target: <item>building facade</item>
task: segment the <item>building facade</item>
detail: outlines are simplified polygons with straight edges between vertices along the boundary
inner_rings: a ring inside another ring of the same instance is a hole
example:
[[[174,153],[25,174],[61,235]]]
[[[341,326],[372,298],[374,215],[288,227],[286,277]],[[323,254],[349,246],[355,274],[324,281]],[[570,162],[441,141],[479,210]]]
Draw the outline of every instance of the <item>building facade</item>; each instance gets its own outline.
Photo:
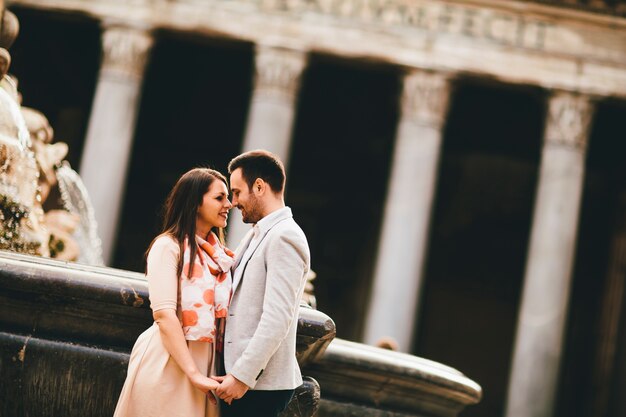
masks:
[[[466,412],[466,416],[626,416],[626,403],[619,394],[626,383],[626,336],[624,316],[626,151],[623,122],[626,112],[626,9],[622,3],[403,0],[108,0],[16,0],[8,5],[20,18],[22,32],[12,51],[25,105],[43,110],[57,130],[56,137],[70,143],[70,162],[78,169],[92,196],[107,261],[114,266],[141,271],[143,252],[158,229],[158,207],[178,176],[192,166],[209,165],[222,170],[239,151],[265,147],[281,156],[288,167],[287,201],[310,239],[319,308],[336,320],[338,336],[373,344],[383,337],[394,337],[401,349],[454,366],[484,386],[484,402]],[[245,231],[232,215],[228,241],[235,242]]]

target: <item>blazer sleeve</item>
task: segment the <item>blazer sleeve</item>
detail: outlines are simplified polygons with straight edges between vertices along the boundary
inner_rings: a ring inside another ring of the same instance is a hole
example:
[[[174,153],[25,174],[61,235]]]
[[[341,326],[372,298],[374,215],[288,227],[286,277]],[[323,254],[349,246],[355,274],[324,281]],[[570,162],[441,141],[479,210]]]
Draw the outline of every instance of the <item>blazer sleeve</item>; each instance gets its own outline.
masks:
[[[299,305],[300,292],[304,284],[304,278],[309,262],[309,253],[307,241],[295,231],[288,231],[273,239],[269,244],[267,251],[267,272],[263,306],[263,310],[260,321],[254,334],[243,353],[233,366],[230,373],[251,388],[255,386],[259,375],[288,334]]]
[[[154,241],[147,258],[147,276],[150,302],[153,312],[165,309],[177,309],[178,293],[178,283],[177,270],[179,251],[178,245],[174,240],[167,236],[161,236]]]

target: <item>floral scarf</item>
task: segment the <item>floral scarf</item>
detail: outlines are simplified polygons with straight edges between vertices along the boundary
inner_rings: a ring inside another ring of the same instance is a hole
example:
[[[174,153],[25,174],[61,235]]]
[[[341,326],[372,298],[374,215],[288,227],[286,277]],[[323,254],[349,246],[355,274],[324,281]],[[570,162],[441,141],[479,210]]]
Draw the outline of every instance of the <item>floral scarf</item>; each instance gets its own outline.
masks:
[[[215,234],[211,232],[206,241],[196,235],[198,249],[193,266],[189,266],[190,250],[187,240],[184,245],[183,262],[183,268],[180,281],[182,320],[183,329],[186,340],[198,341],[212,343],[221,335],[216,335],[216,319],[226,318],[231,295],[232,280],[230,270],[234,262],[234,253],[220,244]]]

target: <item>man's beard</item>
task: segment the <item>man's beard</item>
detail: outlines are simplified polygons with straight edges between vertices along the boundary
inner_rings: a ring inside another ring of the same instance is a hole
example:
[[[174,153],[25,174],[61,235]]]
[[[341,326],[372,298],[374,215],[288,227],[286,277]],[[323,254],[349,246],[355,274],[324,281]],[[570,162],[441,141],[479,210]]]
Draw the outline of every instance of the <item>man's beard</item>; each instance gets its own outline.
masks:
[[[249,203],[245,209],[246,210],[242,210],[242,218],[243,222],[248,224],[251,223],[257,223],[262,217],[261,213],[262,211],[258,199],[252,195],[251,195]]]

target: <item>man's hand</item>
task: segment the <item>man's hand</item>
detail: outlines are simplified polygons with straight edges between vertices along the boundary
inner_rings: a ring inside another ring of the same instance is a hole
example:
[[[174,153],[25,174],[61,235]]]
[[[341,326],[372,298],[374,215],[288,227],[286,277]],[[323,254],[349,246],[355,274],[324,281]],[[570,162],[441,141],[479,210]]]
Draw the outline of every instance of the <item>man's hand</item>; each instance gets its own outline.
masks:
[[[220,398],[228,404],[230,405],[233,400],[240,399],[250,389],[247,385],[236,378],[232,374],[228,374],[223,377],[216,376],[212,376],[212,378],[221,383],[220,384],[215,391],[219,398]]]

